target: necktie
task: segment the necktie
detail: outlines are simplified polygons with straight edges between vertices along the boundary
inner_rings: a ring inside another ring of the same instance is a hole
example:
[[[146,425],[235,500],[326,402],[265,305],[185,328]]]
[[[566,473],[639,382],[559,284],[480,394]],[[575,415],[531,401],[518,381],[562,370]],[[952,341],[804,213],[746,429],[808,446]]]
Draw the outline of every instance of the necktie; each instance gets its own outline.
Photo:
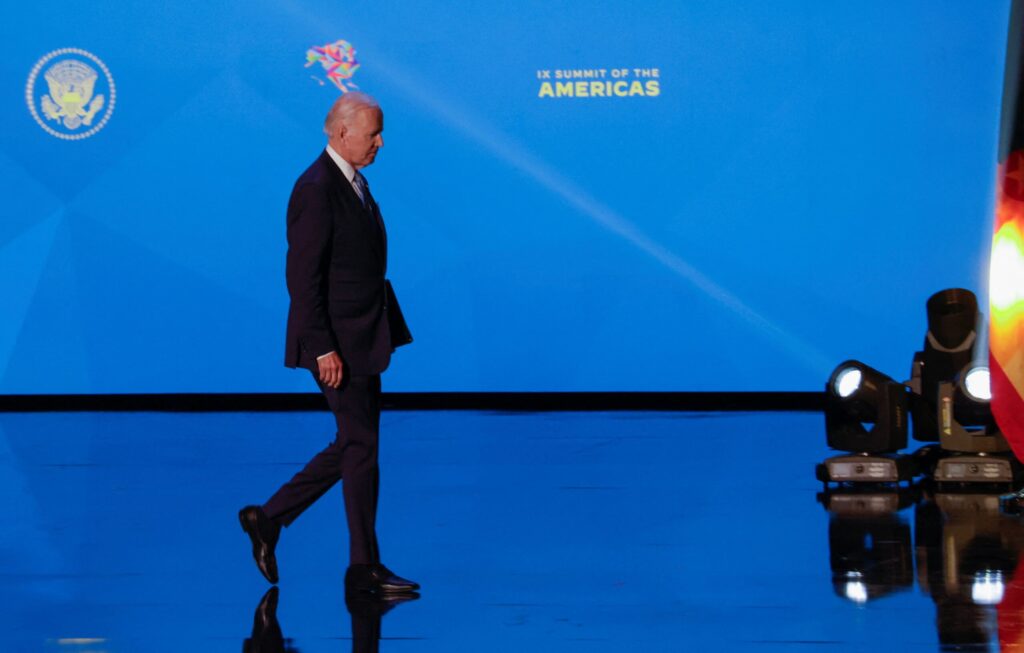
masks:
[[[378,208],[370,193],[368,185],[364,177],[357,170],[353,178],[353,182],[362,200],[364,206],[370,214],[374,221],[375,226],[378,228],[380,235],[383,239],[385,249],[386,251],[386,231]]]
[[[353,183],[359,194],[364,206],[369,207],[370,205],[368,187],[365,178],[357,171],[356,171],[353,178]]]

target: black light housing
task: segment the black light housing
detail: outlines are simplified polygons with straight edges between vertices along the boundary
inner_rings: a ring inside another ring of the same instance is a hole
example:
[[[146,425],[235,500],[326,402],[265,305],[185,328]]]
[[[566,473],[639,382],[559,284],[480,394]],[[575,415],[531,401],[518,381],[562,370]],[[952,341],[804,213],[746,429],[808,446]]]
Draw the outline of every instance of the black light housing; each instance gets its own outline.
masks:
[[[825,410],[827,442],[829,447],[838,450],[859,453],[883,453],[894,452],[907,446],[907,395],[905,386],[866,364],[853,360],[848,360],[837,366],[831,375],[826,386]]]
[[[940,441],[940,433],[938,416],[940,384],[953,382],[959,373],[971,364],[977,339],[977,325],[980,317],[976,296],[969,289],[953,288],[937,292],[928,299],[926,305],[928,328],[925,337],[923,350],[915,355],[909,385],[914,393],[910,406],[914,422],[913,437],[920,441]]]
[[[926,307],[928,326],[923,349],[914,356],[911,378],[907,385],[912,389],[910,408],[914,423],[913,436],[918,440],[938,442],[943,452],[934,469],[934,481],[941,483],[961,483],[1014,484],[1021,475],[1021,466],[1009,452],[1009,446],[995,424],[989,405],[991,398],[986,367],[975,360],[978,326],[982,322],[975,295],[967,289],[954,288],[937,292],[929,298]]]
[[[852,454],[832,457],[817,466],[816,475],[823,483],[858,484],[888,484],[911,480],[918,472],[917,460],[895,452],[907,445],[907,394],[905,386],[860,361],[848,360],[836,367],[826,385],[825,410],[826,432],[828,447]]]
[[[940,443],[943,449],[960,452],[1009,452],[1008,444],[1001,434],[992,415],[990,406],[991,394],[988,369],[985,365],[968,364],[951,380],[938,385],[938,418]]]
[[[940,447],[948,453],[937,464],[934,475],[936,481],[942,483],[981,483],[1013,486],[1020,479],[1022,472],[1021,465],[1010,452],[1010,448],[995,422],[990,409],[991,392],[988,383],[988,369],[984,365],[968,364],[952,380],[939,383],[936,419],[938,424]]]

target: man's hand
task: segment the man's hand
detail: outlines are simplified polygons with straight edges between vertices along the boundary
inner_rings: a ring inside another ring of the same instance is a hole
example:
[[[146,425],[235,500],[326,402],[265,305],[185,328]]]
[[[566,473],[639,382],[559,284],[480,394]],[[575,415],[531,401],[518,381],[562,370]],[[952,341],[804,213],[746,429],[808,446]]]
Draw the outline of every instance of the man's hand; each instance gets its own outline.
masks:
[[[340,387],[343,377],[343,367],[342,362],[339,356],[336,352],[332,352],[317,359],[319,370],[319,380],[326,385],[336,389]]]

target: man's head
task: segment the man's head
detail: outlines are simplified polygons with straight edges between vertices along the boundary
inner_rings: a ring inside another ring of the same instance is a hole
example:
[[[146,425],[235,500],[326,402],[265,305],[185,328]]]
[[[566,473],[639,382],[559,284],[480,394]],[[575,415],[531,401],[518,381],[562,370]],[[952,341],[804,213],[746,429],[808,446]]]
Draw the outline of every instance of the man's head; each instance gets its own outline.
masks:
[[[370,165],[374,161],[377,151],[383,144],[383,114],[377,102],[369,95],[359,92],[349,92],[342,95],[332,106],[325,119],[324,131],[328,137],[328,143],[340,156],[357,169]]]

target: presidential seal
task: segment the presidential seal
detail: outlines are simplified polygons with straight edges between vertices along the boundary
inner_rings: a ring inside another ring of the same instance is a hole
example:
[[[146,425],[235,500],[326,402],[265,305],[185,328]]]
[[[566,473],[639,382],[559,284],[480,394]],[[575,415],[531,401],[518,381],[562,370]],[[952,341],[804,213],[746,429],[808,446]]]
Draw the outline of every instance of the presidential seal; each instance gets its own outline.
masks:
[[[40,127],[53,136],[66,140],[79,140],[92,136],[105,126],[113,111],[115,103],[115,87],[113,78],[109,70],[101,60],[87,51],[75,48],[63,48],[48,53],[35,64],[29,75],[26,87],[26,101],[31,114]],[[36,83],[41,75],[46,87]]]

